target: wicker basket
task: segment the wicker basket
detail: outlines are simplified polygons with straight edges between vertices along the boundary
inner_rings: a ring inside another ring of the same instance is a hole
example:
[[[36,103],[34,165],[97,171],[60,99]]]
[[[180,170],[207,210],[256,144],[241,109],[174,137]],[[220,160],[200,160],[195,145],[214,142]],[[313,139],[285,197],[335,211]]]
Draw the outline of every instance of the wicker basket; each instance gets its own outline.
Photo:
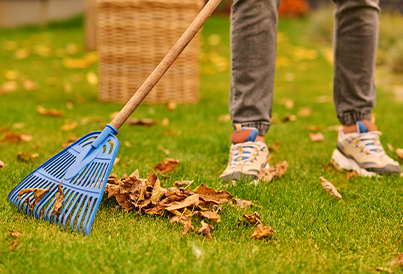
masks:
[[[204,0],[97,0],[97,19],[99,62],[100,91],[99,95],[100,101],[119,102],[127,102],[150,74],[183,33],[197,15],[204,4]],[[154,88],[145,99],[144,103],[164,103],[172,101],[178,103],[197,103],[199,98],[199,69],[198,65],[199,45],[199,35],[197,35],[182,53]]]

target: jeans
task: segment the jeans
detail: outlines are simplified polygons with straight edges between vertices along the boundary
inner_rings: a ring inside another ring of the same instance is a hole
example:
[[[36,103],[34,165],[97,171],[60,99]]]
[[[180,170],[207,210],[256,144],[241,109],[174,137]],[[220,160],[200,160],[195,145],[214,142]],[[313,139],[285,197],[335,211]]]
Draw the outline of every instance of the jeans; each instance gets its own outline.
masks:
[[[233,124],[240,124],[244,127],[254,127],[258,129],[260,135],[266,135],[270,127],[272,107],[275,69],[277,28],[278,16],[277,12],[280,0],[234,0],[231,13],[231,75],[229,108]],[[380,12],[379,0],[334,0],[336,5],[334,35],[334,70],[333,89],[336,112],[339,121],[344,125],[350,125],[362,120],[370,120],[372,110],[375,104],[374,70],[378,39],[379,17]]]

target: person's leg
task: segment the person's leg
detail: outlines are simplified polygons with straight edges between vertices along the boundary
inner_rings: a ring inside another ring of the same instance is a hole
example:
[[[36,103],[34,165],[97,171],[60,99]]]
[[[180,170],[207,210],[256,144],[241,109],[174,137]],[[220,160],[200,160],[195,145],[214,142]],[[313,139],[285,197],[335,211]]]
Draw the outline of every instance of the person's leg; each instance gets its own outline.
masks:
[[[240,124],[244,127],[253,127],[258,129],[260,135],[265,135],[270,127],[270,119],[272,106],[275,66],[276,50],[277,23],[278,19],[277,11],[280,0],[235,0],[232,7],[231,14],[231,80],[229,106],[232,119],[233,125]]]
[[[370,171],[378,173],[401,174],[401,169],[398,163],[387,156],[379,140],[380,133],[377,129],[376,125],[370,122],[372,110],[375,104],[376,94],[375,95],[374,73],[377,48],[380,10],[379,5],[379,0],[335,0],[336,5],[334,37],[334,99],[337,117],[343,126],[339,133],[338,140],[338,149],[334,151],[331,161],[337,169],[354,169],[363,175],[371,175],[366,172]]]
[[[276,50],[277,25],[278,17],[277,12],[280,0],[235,0],[232,7],[231,14],[231,79],[229,105],[233,126],[236,131],[231,135],[232,145],[230,151],[228,166],[219,178],[223,181],[228,181],[234,179],[243,179],[248,180],[255,179],[261,167],[267,163],[268,149],[264,142],[264,137],[269,129],[271,116],[274,81]]]
[[[374,81],[374,71],[378,39],[379,19],[379,0],[336,0],[335,24],[334,37],[334,54],[335,58],[334,67],[334,99],[338,120],[344,125],[353,125],[362,120],[370,120],[376,97]]]

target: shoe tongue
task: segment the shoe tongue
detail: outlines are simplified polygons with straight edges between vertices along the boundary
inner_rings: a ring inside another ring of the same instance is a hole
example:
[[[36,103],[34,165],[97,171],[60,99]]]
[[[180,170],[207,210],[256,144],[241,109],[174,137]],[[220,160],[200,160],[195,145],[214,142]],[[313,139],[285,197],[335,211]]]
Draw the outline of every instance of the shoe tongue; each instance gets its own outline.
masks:
[[[362,121],[358,121],[357,124],[357,132],[360,133],[365,133],[369,132],[368,128],[367,127]]]
[[[255,128],[241,128],[241,130],[233,132],[231,136],[231,141],[235,144],[241,143],[248,142],[248,141],[255,142],[258,135],[258,130]]]

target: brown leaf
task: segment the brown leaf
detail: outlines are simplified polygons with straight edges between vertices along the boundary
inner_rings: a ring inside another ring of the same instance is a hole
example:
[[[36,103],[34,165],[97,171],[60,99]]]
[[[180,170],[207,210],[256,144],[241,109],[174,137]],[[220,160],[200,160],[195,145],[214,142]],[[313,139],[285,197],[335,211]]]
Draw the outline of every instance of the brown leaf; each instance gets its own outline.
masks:
[[[303,117],[310,116],[313,112],[312,108],[306,107],[301,107],[298,112],[297,115],[301,117]]]
[[[179,165],[179,161],[177,159],[169,158],[165,158],[163,161],[158,164],[154,166],[154,170],[159,173],[164,173],[171,172]]]
[[[217,121],[219,122],[223,122],[230,121],[231,119],[231,118],[230,114],[223,114],[225,115],[221,115],[217,117]]]
[[[150,119],[142,119],[130,118],[127,120],[127,124],[131,126],[137,125],[140,126],[150,126],[156,124],[158,124],[158,122],[154,120]]]
[[[232,205],[240,207],[240,208],[245,209],[249,208],[252,204],[252,202],[250,201],[234,198],[233,200],[232,198],[231,205]]]
[[[188,217],[184,215],[180,215],[180,216],[177,215],[173,217],[170,220],[171,223],[178,222],[182,224],[183,226],[183,230],[181,234],[184,235],[186,235],[190,229],[193,231],[194,231],[194,228],[192,224],[192,221],[191,217]]]
[[[170,125],[169,124],[169,119],[167,117],[163,118],[163,120],[161,121],[161,125],[166,126]]]
[[[197,216],[201,219],[203,217],[208,219],[214,222],[219,223],[221,220],[220,216],[215,212],[209,211],[199,211],[197,214]]]
[[[382,267],[376,267],[374,268],[370,268],[367,270],[371,270],[385,272],[390,273],[390,274],[394,272],[390,269]]]
[[[403,253],[401,254],[389,264],[391,265],[389,266],[393,267],[403,265]]]
[[[201,228],[198,229],[197,232],[200,236],[201,233],[206,239],[211,239],[211,233],[210,235],[211,230],[213,230],[214,229],[212,225],[209,224],[204,222],[205,221],[201,221],[201,226],[202,224]]]
[[[53,116],[57,117],[60,116],[64,116],[64,112],[59,110],[51,109],[48,110],[41,106],[37,106],[37,110],[39,114],[46,116]]]
[[[319,126],[309,125],[308,124],[307,129],[313,131],[318,131],[322,129],[322,126]]]
[[[156,204],[158,203],[165,194],[167,191],[166,189],[161,187],[161,184],[158,178],[157,177],[155,184],[154,184],[151,196],[151,203]]]
[[[283,176],[286,171],[288,167],[288,163],[285,161],[281,161],[283,162],[278,162],[275,167],[261,168],[258,175],[258,179],[267,182],[271,181],[274,178],[279,178]]]
[[[389,150],[389,151],[394,152],[395,151],[393,147],[389,142],[387,145],[387,146]]]
[[[31,91],[29,90],[34,90],[38,89],[38,83],[35,82],[31,80],[27,79],[23,80],[23,86],[25,89]]]
[[[170,206],[166,208],[166,210],[171,211],[172,211],[185,208],[190,207],[190,206],[195,207],[199,205],[199,200],[200,196],[197,194],[195,194],[188,197],[182,202],[174,202],[169,205]]]
[[[396,151],[397,156],[402,159],[403,159],[403,149],[399,148],[397,148]]]
[[[330,131],[339,131],[342,127],[342,125],[333,125],[335,126],[331,126],[327,127],[327,130]]]
[[[323,134],[321,133],[315,133],[311,132],[310,134],[309,132],[309,137],[311,141],[316,142],[324,141],[324,139],[325,139]]]
[[[233,197],[228,191],[224,190],[220,191],[216,191],[214,188],[210,188],[205,185],[206,184],[200,184],[193,192],[198,194],[200,195],[200,199],[206,202],[211,202],[217,204],[221,204],[230,201]]]
[[[252,238],[259,239],[268,237],[273,236],[275,231],[269,226],[266,226],[261,223],[259,223],[256,229],[251,236]]]
[[[52,217],[56,215],[59,217],[59,210],[61,207],[63,203],[64,198],[63,195],[64,195],[61,185],[62,187],[62,183],[61,182],[58,186],[58,193],[56,197],[56,199],[51,216]]]
[[[194,180],[190,181],[175,181],[174,186],[175,187],[179,188],[184,187],[191,186],[189,185],[193,184]]]
[[[5,165],[5,163],[4,162],[0,160],[0,168],[4,167]]]
[[[71,145],[79,139],[80,138],[74,137],[69,138],[63,145],[62,144],[63,148],[65,148]]]
[[[245,213],[241,216],[245,219],[251,224],[258,223],[258,224],[262,224],[261,218],[260,217],[258,213],[257,212],[253,212],[255,213],[249,215],[248,213]]]
[[[9,230],[11,238],[12,237],[13,237],[17,238],[21,236],[22,235],[24,234],[19,231],[15,231]]]
[[[334,185],[324,178],[322,177],[319,178],[321,182],[324,189],[332,196],[342,199],[342,197],[338,192]]]
[[[280,100],[280,104],[284,105],[286,109],[292,109],[294,106],[294,101],[290,99],[286,98],[284,98]]]
[[[8,82],[4,82],[0,87],[0,95],[3,94],[15,91],[18,87],[18,85],[16,81],[6,81]]]
[[[68,121],[68,122],[64,124],[61,128],[63,131],[71,131],[77,127],[78,125],[78,123],[74,121]]]
[[[5,143],[12,143],[27,142],[31,141],[33,137],[31,135],[20,133],[20,134],[8,131],[7,131],[3,137],[0,141],[0,142]]]
[[[181,131],[177,131],[169,129],[166,130],[161,133],[164,135],[180,135],[181,133]]]
[[[358,173],[355,171],[347,171],[346,173],[346,177],[347,179],[351,179],[355,177],[356,176],[358,176]]]
[[[31,160],[39,157],[39,154],[37,153],[32,154],[27,152],[21,152],[17,154],[17,161],[24,162],[30,162]]]
[[[177,104],[176,103],[172,101],[168,101],[166,104],[166,108],[169,110],[175,110],[177,108]]]
[[[296,116],[291,114],[287,114],[283,117],[282,122],[294,121],[296,120]]]

